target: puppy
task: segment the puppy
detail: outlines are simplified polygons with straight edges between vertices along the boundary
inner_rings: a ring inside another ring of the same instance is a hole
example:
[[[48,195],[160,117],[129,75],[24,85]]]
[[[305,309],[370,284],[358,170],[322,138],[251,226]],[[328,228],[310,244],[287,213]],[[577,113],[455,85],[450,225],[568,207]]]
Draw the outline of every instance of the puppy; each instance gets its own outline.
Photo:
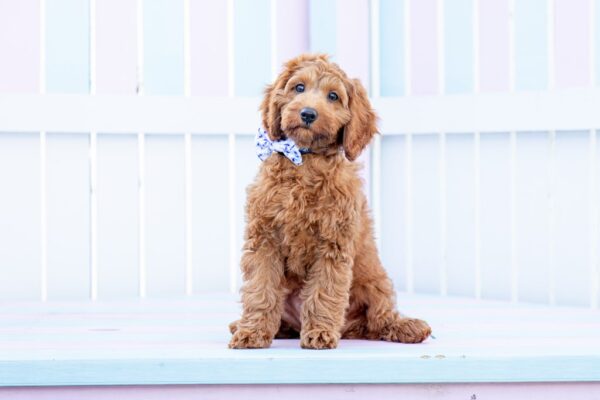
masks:
[[[247,190],[245,243],[241,263],[244,282],[241,290],[243,309],[241,319],[230,324],[232,335],[229,348],[268,348],[274,338],[300,337],[301,347],[311,349],[333,349],[341,338],[380,340],[408,343],[423,342],[432,332],[426,322],[401,316],[395,309],[395,296],[392,284],[378,257],[370,214],[355,160],[377,132],[376,115],[360,82],[349,78],[336,64],[329,62],[327,56],[306,54],[289,61],[275,82],[267,88],[260,108],[263,125],[268,135],[258,147],[263,150],[270,146],[279,151],[263,153],[264,160],[255,181]]]

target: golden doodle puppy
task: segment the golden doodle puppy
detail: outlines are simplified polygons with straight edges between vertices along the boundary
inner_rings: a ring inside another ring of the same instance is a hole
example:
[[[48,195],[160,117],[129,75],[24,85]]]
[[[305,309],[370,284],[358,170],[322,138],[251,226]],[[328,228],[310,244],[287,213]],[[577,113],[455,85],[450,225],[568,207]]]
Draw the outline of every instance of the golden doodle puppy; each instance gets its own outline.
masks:
[[[430,335],[431,329],[425,321],[401,316],[395,308],[395,296],[392,284],[379,260],[373,235],[371,218],[359,175],[359,166],[353,162],[377,132],[376,115],[360,82],[348,78],[338,65],[329,62],[327,56],[306,54],[287,62],[277,80],[266,89],[261,108],[264,131],[257,136],[258,155],[264,160],[254,183],[249,186],[246,210],[247,224],[241,265],[244,281],[241,292],[243,308],[241,319],[230,324],[232,336],[229,348],[268,348],[274,338],[300,337],[301,347],[311,349],[334,349],[341,338],[380,340],[408,343],[422,342]]]

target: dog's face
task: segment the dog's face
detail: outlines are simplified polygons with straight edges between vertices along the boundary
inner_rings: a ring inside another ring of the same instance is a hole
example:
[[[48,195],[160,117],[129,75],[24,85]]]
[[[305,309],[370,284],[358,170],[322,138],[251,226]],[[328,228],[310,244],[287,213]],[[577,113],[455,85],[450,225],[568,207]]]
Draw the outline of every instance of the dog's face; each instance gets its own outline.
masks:
[[[261,107],[263,123],[273,141],[286,137],[292,138],[300,148],[310,148],[315,154],[331,148],[342,146],[348,159],[353,161],[366,146],[377,131],[375,114],[370,105],[365,89],[358,80],[350,80],[336,64],[330,63],[325,55],[302,55],[285,63],[284,70],[273,84],[267,87]]]

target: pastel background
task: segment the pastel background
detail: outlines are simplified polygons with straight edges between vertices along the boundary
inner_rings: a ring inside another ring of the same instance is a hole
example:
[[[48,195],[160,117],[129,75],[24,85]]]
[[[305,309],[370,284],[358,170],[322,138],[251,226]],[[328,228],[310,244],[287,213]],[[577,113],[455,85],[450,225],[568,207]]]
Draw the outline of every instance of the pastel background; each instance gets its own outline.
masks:
[[[360,78],[377,104],[384,100],[413,102],[428,98],[534,93],[581,90],[597,92],[600,78],[600,0],[177,0],[0,0],[0,96],[59,94],[89,96],[257,99],[286,59],[307,51],[328,52],[351,76]],[[210,291],[236,291],[240,283],[237,266],[242,239],[244,188],[253,179],[258,163],[252,149],[254,125],[243,132],[200,134],[193,132],[31,132],[0,130],[0,299],[80,299],[175,296]],[[365,156],[365,189],[373,205],[382,257],[398,290],[598,307],[598,187],[597,125],[569,131],[507,132],[492,128],[485,132],[393,132],[384,135]]]

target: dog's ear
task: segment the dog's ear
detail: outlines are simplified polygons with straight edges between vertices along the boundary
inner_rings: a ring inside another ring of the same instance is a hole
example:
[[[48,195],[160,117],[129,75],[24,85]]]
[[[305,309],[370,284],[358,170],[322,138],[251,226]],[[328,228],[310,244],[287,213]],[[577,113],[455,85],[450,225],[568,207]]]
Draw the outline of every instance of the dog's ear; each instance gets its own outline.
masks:
[[[278,140],[282,138],[283,134],[281,130],[281,109],[285,103],[284,92],[286,84],[293,75],[297,71],[308,62],[320,61],[327,62],[328,56],[324,54],[303,54],[286,62],[282,71],[273,84],[267,86],[264,93],[264,97],[260,106],[260,111],[262,115],[262,125],[266,129],[271,140]]]
[[[349,107],[351,115],[351,119],[346,125],[343,130],[343,148],[347,159],[351,161],[355,160],[369,143],[374,135],[378,133],[377,128],[377,116],[372,108],[368,98],[366,90],[358,79],[353,79],[350,83]]]

